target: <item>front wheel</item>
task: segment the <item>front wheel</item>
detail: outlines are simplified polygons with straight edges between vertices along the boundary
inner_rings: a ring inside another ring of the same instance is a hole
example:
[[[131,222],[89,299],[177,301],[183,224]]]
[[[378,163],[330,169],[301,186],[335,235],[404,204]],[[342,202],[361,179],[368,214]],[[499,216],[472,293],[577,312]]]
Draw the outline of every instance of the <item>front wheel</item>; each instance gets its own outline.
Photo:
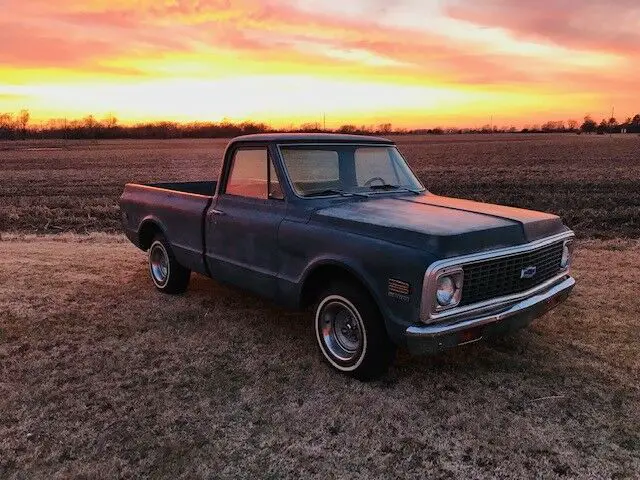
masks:
[[[191,272],[177,262],[169,243],[163,235],[158,234],[154,239],[149,249],[149,272],[152,280],[156,288],[164,293],[175,294],[184,293],[188,286]]]
[[[382,317],[370,295],[359,286],[348,283],[335,283],[320,294],[314,308],[314,328],[320,351],[327,362],[335,369],[361,380],[371,380],[380,377],[387,371],[395,356],[395,347],[387,335]]]

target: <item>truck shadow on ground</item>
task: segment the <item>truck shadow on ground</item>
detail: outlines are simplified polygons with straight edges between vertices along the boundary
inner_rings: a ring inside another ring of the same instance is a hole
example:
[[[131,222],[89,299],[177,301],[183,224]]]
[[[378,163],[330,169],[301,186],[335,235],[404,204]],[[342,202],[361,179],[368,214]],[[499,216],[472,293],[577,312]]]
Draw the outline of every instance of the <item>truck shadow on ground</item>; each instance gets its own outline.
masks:
[[[172,297],[155,292],[145,271],[140,271],[135,279],[149,295],[160,296],[162,303],[177,302],[185,308],[164,319],[169,327],[196,332],[216,332],[215,341],[225,343],[232,342],[241,349],[263,357],[266,362],[281,363],[283,355],[293,356],[309,367],[308,373],[334,376],[338,378],[348,378],[333,371],[322,362],[312,330],[311,313],[284,309],[251,293],[229,286],[199,275],[192,275],[188,292],[184,296]],[[556,366],[564,351],[556,345],[555,339],[547,338],[529,328],[501,338],[485,340],[431,356],[413,356],[403,349],[398,350],[395,364],[384,378],[370,384],[385,388],[401,383],[432,382],[444,373],[450,376],[460,374],[462,384],[467,378],[489,374],[495,375],[525,374],[529,368],[539,371]]]

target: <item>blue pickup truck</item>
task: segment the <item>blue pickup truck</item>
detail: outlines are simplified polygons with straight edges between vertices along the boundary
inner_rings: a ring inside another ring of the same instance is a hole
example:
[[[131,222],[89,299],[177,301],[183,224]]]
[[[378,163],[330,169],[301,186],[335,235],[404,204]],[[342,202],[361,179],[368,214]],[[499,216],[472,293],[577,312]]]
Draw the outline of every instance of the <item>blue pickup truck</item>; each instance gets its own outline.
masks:
[[[570,272],[574,234],[556,215],[439,196],[426,191],[392,141],[378,137],[323,134],[262,134],[237,137],[227,145],[219,181],[177,183],[127,184],[119,202],[126,236],[139,248],[148,252],[150,278],[158,290],[175,295],[186,291],[192,271],[254,292],[291,308],[312,309],[313,329],[321,354],[332,367],[362,380],[380,377],[392,362],[398,345],[416,354],[428,354],[522,328],[567,297],[575,284]]]

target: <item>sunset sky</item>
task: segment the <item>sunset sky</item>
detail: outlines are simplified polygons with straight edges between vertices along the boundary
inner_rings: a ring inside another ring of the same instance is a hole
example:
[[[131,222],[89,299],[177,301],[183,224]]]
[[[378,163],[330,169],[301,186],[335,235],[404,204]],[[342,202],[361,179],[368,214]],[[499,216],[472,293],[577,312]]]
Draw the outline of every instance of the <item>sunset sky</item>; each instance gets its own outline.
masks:
[[[521,126],[551,120],[581,119],[588,112],[598,119],[609,115],[614,105],[619,120],[640,112],[640,0],[554,0],[523,1],[501,0],[340,0],[263,0],[0,0],[0,113],[29,109],[34,121],[55,117],[79,118],[91,113],[99,118],[112,113],[123,123],[145,120],[258,120],[278,126],[320,121],[325,112],[329,128],[345,123],[373,125],[388,122],[402,127],[479,126],[493,120],[495,124]]]

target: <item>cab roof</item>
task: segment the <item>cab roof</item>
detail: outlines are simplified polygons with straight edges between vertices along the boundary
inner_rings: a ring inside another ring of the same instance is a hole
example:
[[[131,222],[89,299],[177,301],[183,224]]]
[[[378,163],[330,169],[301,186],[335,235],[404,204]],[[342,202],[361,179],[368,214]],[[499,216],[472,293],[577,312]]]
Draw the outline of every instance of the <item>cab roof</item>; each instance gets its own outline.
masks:
[[[232,139],[230,145],[236,143],[265,143],[269,142],[276,143],[357,143],[394,145],[394,142],[385,138],[373,136],[324,133],[265,133],[263,134],[255,134],[239,136]]]

